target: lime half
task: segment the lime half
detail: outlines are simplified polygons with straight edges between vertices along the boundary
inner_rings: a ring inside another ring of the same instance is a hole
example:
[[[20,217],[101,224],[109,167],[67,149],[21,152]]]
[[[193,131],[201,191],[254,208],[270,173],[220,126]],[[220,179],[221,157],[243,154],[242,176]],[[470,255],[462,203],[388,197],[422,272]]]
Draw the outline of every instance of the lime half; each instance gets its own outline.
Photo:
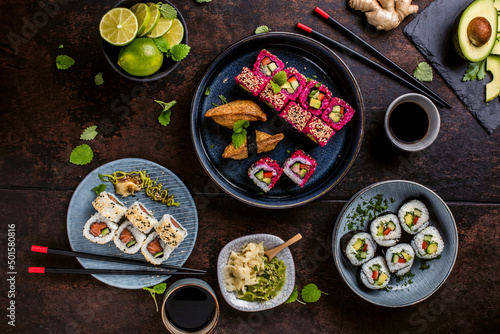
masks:
[[[148,8],[149,6],[150,12],[150,20],[144,31],[141,35],[141,36],[145,36],[151,33],[158,23],[161,15],[158,6],[154,3],[147,3]]]
[[[151,38],[156,38],[162,36],[169,30],[172,25],[173,20],[169,20],[162,17],[160,17],[160,18],[157,25],[156,26],[149,35],[146,35]]]
[[[139,27],[137,32],[137,36],[141,35],[145,30],[150,20],[151,16],[151,12],[149,6],[148,6],[144,3],[137,3],[137,4],[130,8],[130,9],[138,19],[138,25]]]
[[[178,19],[174,19],[170,28],[167,32],[163,37],[166,37],[169,43],[170,47],[171,47],[178,44],[182,41],[184,34],[184,28],[181,21]]]
[[[138,20],[131,10],[124,8],[114,8],[107,12],[102,18],[99,25],[99,30],[102,38],[112,45],[119,46],[123,46],[128,44],[134,40],[138,30]]]

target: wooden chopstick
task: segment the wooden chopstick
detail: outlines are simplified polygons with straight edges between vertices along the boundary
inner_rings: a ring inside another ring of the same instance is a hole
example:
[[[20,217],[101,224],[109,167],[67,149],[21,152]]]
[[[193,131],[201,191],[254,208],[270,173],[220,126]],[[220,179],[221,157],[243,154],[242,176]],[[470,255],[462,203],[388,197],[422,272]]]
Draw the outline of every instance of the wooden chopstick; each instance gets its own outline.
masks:
[[[350,38],[355,40],[361,44],[361,47],[366,49],[379,59],[381,61],[396,71],[407,80],[411,82],[422,90],[427,92],[426,96],[430,95],[433,96],[435,100],[439,100],[441,104],[447,107],[447,108],[451,108],[451,105],[407,72],[383,54],[347,28],[340,23],[334,19],[327,13],[317,6],[314,11],[320,16],[326,20],[335,28],[339,30]]]
[[[179,272],[175,271],[153,270],[131,270],[109,269],[91,269],[69,268],[59,268],[37,267],[29,267],[28,270],[29,273],[47,274],[79,274],[120,275],[202,275],[205,273],[191,272]]]
[[[412,88],[421,94],[426,96],[433,101],[440,107],[446,106],[442,102],[426,92],[400,76],[391,71],[368,58],[357,52],[332,39],[322,34],[315,31],[309,27],[299,22],[296,27],[306,32],[317,38],[321,39],[331,44],[345,54],[351,57],[367,64],[394,79]]]
[[[69,251],[57,249],[50,248],[41,246],[32,245],[31,250],[32,252],[47,253],[60,255],[73,257],[84,258],[101,261],[113,262],[126,264],[143,266],[151,268],[163,269],[182,270],[192,273],[199,273],[204,274],[207,272],[205,270],[201,270],[169,265],[159,265],[155,266],[148,263],[129,259],[118,258],[100,255],[80,252]]]

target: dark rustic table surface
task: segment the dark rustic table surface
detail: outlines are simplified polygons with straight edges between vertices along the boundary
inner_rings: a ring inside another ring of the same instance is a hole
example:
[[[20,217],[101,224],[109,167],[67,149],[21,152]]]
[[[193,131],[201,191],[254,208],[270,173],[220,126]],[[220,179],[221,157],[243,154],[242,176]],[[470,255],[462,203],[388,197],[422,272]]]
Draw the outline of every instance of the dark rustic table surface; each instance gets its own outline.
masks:
[[[199,232],[193,252],[185,266],[206,269],[208,273],[204,279],[214,287],[221,306],[221,315],[215,333],[333,333],[424,333],[496,333],[500,325],[499,243],[500,190],[499,131],[489,136],[437,75],[428,86],[453,105],[452,109],[440,109],[441,130],[435,144],[421,152],[409,154],[396,150],[385,138],[383,123],[385,110],[392,100],[411,90],[348,57],[341,56],[353,72],[362,92],[366,110],[363,146],[355,163],[343,180],[325,196],[301,207],[285,210],[265,210],[243,204],[222,192],[203,170],[194,152],[189,129],[190,105],[194,90],[210,62],[229,45],[252,34],[257,26],[266,25],[273,31],[293,32],[297,20],[349,45],[353,44],[311,13],[316,5],[323,7],[344,24],[410,72],[423,58],[403,34],[402,29],[412,18],[406,19],[396,30],[381,33],[369,28],[363,15],[348,8],[347,1],[258,1],[214,0],[210,3],[198,4],[193,0],[172,0],[187,21],[191,53],[169,77],[152,84],[140,84],[124,79],[110,68],[101,51],[98,23],[103,14],[114,5],[116,1],[22,0],[15,3],[1,2],[0,68],[1,72],[0,174],[1,262],[2,274],[0,299],[1,311],[0,332],[35,333],[160,333],[166,331],[147,291],[116,289],[88,276],[66,275],[28,275],[27,266],[80,267],[76,259],[30,253],[30,245],[37,244],[69,250],[66,226],[66,214],[70,199],[79,182],[96,167],[119,158],[136,157],[154,161],[176,173],[193,195],[199,215]],[[458,259],[446,283],[431,297],[413,306],[395,309],[375,306],[356,296],[341,279],[332,259],[330,241],[336,218],[348,199],[361,189],[375,182],[394,179],[412,180],[430,188],[445,200],[455,217],[459,236]],[[329,294],[313,304],[286,304],[264,313],[244,313],[234,310],[224,300],[217,285],[216,260],[222,247],[235,238],[254,233],[270,233],[286,239],[300,232],[305,238],[291,248],[296,265],[298,286],[314,283]],[[98,124],[100,134],[90,143],[95,155],[90,165],[78,166],[68,162],[72,148],[83,143],[79,138],[83,128]],[[159,110],[154,100],[177,100],[170,125],[163,127],[157,121]],[[7,275],[9,225],[15,234],[15,275]],[[67,54],[75,59],[75,65],[67,71],[56,70],[55,59],[58,54]],[[103,71],[105,84],[94,85],[94,75]],[[15,327],[8,325],[8,314],[15,314]],[[413,1],[423,9],[432,1]],[[7,310],[12,300],[16,302],[14,312]],[[8,297],[13,290],[16,298]]]

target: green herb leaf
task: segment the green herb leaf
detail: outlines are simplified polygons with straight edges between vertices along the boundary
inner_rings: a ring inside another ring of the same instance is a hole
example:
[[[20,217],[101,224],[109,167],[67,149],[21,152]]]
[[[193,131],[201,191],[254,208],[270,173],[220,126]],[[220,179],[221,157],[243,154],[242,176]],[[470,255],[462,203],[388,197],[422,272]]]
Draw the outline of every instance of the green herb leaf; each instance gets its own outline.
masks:
[[[158,313],[158,305],[156,299],[156,294],[163,294],[166,289],[166,283],[160,283],[156,285],[153,288],[143,287],[143,290],[149,291],[154,300],[156,306],[156,310]]]
[[[243,145],[246,139],[246,135],[247,133],[245,129],[242,129],[240,133],[233,132],[232,137],[232,142],[235,148],[239,148],[242,144]]]
[[[426,62],[420,62],[415,69],[413,74],[416,79],[422,82],[430,82],[433,80],[433,76],[432,67]]]
[[[65,70],[70,68],[75,62],[76,61],[72,58],[66,55],[58,55],[56,58],[56,67],[61,70]]]
[[[317,75],[315,75],[311,76],[315,79],[317,79]]]
[[[168,20],[172,20],[176,18],[177,18],[177,12],[174,7],[171,6],[171,5],[160,2],[158,2],[157,5],[159,10],[162,17]]]
[[[214,103],[212,103],[212,106],[216,107],[220,106],[218,104]]]
[[[207,87],[204,94],[206,95],[204,96],[209,96],[209,95],[211,91],[210,87]]]
[[[97,136],[98,132],[96,131],[97,127],[98,126],[88,126],[83,132],[80,137],[80,139],[85,140],[92,140]]]
[[[191,48],[187,45],[183,44],[177,44],[170,48],[171,58],[175,61],[180,61],[186,57],[189,53]]]
[[[98,173],[99,180],[100,179],[102,182],[106,182],[106,180],[105,180],[103,175],[100,173]]]
[[[101,184],[97,186],[93,188],[92,187],[92,191],[93,191],[98,195],[106,189],[106,184]]]
[[[64,46],[62,44],[57,47],[60,49],[62,49]]]
[[[279,71],[279,72],[275,74],[272,80],[274,82],[280,86],[284,85],[287,81],[287,75],[285,71]]]
[[[272,81],[270,81],[270,83],[274,93],[276,94],[280,93],[281,89],[280,85],[279,85]]]
[[[269,32],[269,28],[265,25],[260,25],[262,26],[257,27],[255,31],[255,34],[265,33]]]
[[[102,85],[104,82],[103,78],[103,74],[102,72],[98,72],[95,76],[94,81],[96,86],[97,85]]]
[[[227,104],[228,102],[226,98],[222,95],[218,95],[219,99],[221,100],[222,104]]]
[[[240,133],[244,128],[248,128],[250,124],[250,122],[246,120],[237,120],[233,126],[233,132],[238,133]]]
[[[214,144],[212,144],[209,146],[211,150],[212,149],[214,148]]]
[[[74,148],[70,156],[70,162],[77,165],[84,165],[90,163],[92,160],[94,155],[92,149],[87,144],[83,144]]]
[[[299,287],[295,286],[293,291],[289,298],[285,301],[285,304],[293,303],[293,302],[297,301],[298,295],[298,288]]]
[[[258,271],[257,265],[255,265],[253,269],[254,271]]]
[[[162,53],[168,53],[170,49],[170,46],[166,37],[158,37],[153,39],[154,42],[158,48]]]
[[[469,81],[477,79],[480,80],[484,79],[484,78],[486,74],[485,70],[485,66],[486,60],[483,60],[479,62],[472,62],[468,64],[468,67],[462,79],[462,81]]]
[[[315,284],[308,284],[302,289],[301,294],[303,300],[308,303],[312,303],[318,301],[321,296],[322,293],[325,294],[327,293],[321,291]]]
[[[161,105],[163,109],[161,114],[159,115],[158,120],[161,125],[166,126],[170,123],[171,119],[170,120],[171,112],[171,107],[173,107],[176,103],[175,99],[167,103],[162,101],[157,100],[153,100],[157,103]]]

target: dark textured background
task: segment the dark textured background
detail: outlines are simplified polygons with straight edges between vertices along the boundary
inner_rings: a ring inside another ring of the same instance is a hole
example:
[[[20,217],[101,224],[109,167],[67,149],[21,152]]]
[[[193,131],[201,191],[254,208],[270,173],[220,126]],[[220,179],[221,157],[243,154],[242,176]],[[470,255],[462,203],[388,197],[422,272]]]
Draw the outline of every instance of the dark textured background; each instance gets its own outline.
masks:
[[[191,191],[198,206],[200,230],[194,251],[186,266],[208,269],[206,280],[215,288],[221,304],[221,318],[215,333],[269,333],[284,332],[343,333],[400,332],[494,333],[500,325],[498,258],[500,201],[499,132],[488,136],[438,75],[428,86],[453,105],[453,109],[441,109],[441,131],[435,143],[424,151],[412,154],[399,152],[386,141],[383,129],[384,111],[394,98],[411,91],[365,66],[343,56],[359,83],[366,104],[366,123],[364,143],[356,163],[340,184],[321,199],[302,207],[283,211],[271,211],[249,207],[223,194],[203,171],[193,151],[189,131],[189,108],[194,89],[211,60],[232,43],[251,34],[257,26],[265,24],[275,31],[293,31],[297,20],[352,46],[347,40],[311,13],[317,4],[410,72],[423,58],[401,31],[411,18],[391,32],[377,32],[368,27],[363,15],[348,8],[344,0],[311,2],[274,0],[262,1],[217,0],[200,6],[193,0],[172,0],[186,18],[192,52],[169,78],[147,85],[138,84],[124,79],[111,70],[101,53],[98,23],[102,15],[114,5],[114,1],[91,2],[60,0],[57,11],[44,22],[40,5],[34,0],[19,0],[16,4],[0,2],[0,40],[1,112],[0,135],[0,234],[0,268],[5,272],[7,223],[16,223],[17,253],[16,329],[7,326],[6,310],[8,285],[4,273],[0,284],[1,332],[35,333],[144,332],[163,332],[163,326],[148,292],[121,290],[107,286],[89,276],[61,275],[27,275],[27,266],[80,267],[75,259],[30,253],[29,245],[38,244],[59,248],[69,248],[66,232],[66,210],[73,191],[84,176],[103,163],[126,157],[144,158],[161,164],[176,173]],[[374,182],[390,179],[404,179],[418,182],[437,192],[449,205],[457,222],[460,246],[456,265],[445,285],[430,298],[414,306],[398,309],[387,309],[371,305],[357,297],[340,278],[332,260],[329,243],[335,220],[345,202],[360,189]],[[224,302],[216,283],[215,265],[219,250],[233,238],[256,232],[275,234],[285,239],[299,232],[305,237],[291,249],[296,263],[298,286],[314,283],[330,294],[312,305],[283,305],[269,312],[250,314],[234,311]],[[84,128],[96,124],[102,133],[90,143],[96,155],[89,165],[77,166],[69,163],[70,150],[83,143],[78,137]],[[169,127],[163,127],[156,121],[160,110],[154,99],[166,101],[177,100]],[[67,54],[77,61],[68,71],[58,71],[53,63],[58,54]],[[9,33],[29,35],[14,49],[7,37]],[[96,72],[104,72],[104,86],[94,86]],[[26,21],[39,21],[39,27],[29,32]],[[413,1],[424,9],[431,1]]]

